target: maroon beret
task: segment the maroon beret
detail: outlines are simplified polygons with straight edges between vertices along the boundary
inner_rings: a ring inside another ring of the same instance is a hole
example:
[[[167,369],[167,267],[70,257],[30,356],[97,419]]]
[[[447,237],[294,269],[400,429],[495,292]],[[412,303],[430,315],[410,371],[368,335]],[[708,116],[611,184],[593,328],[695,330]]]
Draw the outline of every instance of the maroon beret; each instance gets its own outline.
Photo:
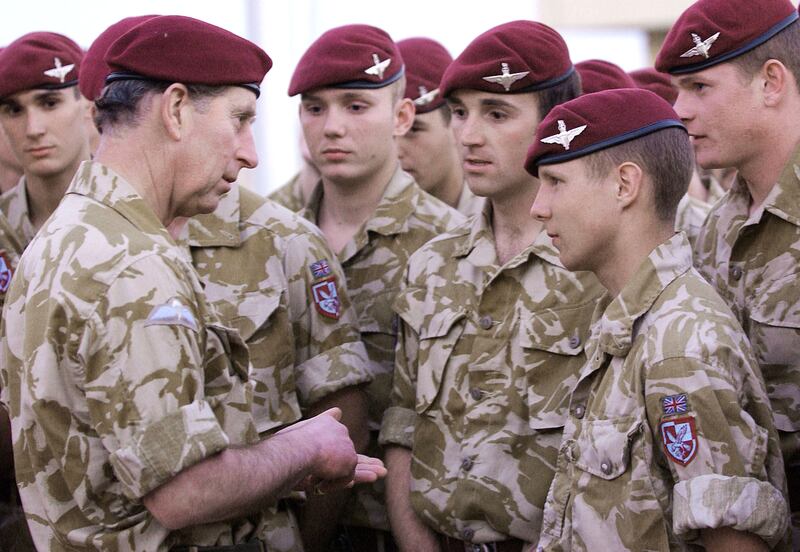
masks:
[[[669,32],[657,56],[655,66],[658,71],[674,74],[681,74],[695,72],[729,60],[751,50],[765,42],[798,19],[798,13],[789,0],[699,0],[684,11]]]
[[[613,89],[584,95],[554,107],[539,125],[534,142],[528,150],[525,166],[526,170],[534,176],[538,176],[538,168],[542,165],[562,163],[580,157],[671,127],[685,129],[671,105],[654,93],[641,89]]]
[[[110,26],[97,37],[85,54],[80,70],[79,79],[79,88],[84,97],[93,101],[99,98],[105,85],[105,80],[111,70],[104,60],[105,53],[111,44],[118,38],[140,23],[156,17],[156,15],[146,15],[125,18]]]
[[[80,65],[83,57],[83,51],[74,41],[60,34],[48,32],[33,32],[19,38],[4,48],[0,55],[0,98],[22,91],[34,89],[56,89],[77,85]]]
[[[343,26],[329,30],[319,37],[306,51],[298,63],[292,76],[288,92],[292,96],[325,87],[358,89],[363,88],[382,88],[400,79],[404,73],[404,61],[397,46],[389,35],[381,29],[366,25],[356,24]]]
[[[672,84],[669,75],[658,71],[654,68],[645,68],[629,72],[629,74],[639,88],[645,89],[655,93],[673,105],[677,99],[678,94],[676,88]]]
[[[120,80],[140,79],[217,86],[237,85],[250,89],[258,96],[260,92],[259,85],[272,65],[271,59],[259,46],[224,29],[191,17],[168,15],[154,17],[135,26],[123,34],[108,47],[104,59],[111,72],[106,79],[106,84]]]
[[[434,110],[445,104],[444,98],[439,92],[439,84],[446,69],[452,61],[452,57],[443,45],[429,38],[419,37],[406,39],[398,42],[397,45],[405,63],[407,82],[405,96],[413,101],[417,113],[426,113]]]
[[[609,89],[630,88],[636,88],[637,86],[633,80],[622,68],[615,64],[607,61],[596,59],[576,63],[575,67],[581,77],[582,89],[583,93],[586,94]]]
[[[515,93],[536,91],[554,86],[566,80],[574,71],[566,43],[558,32],[544,24],[531,21],[520,20],[499,25],[480,35],[452,62],[445,73],[440,86],[441,93],[446,97],[456,89],[467,89],[498,93]]]

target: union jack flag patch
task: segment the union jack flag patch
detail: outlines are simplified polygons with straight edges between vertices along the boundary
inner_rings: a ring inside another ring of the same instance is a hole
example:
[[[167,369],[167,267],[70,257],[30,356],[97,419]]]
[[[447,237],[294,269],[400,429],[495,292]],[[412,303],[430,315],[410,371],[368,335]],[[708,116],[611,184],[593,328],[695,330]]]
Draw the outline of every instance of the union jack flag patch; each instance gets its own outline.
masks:
[[[688,404],[687,397],[685,393],[669,396],[662,398],[663,411],[665,415],[684,413],[688,411]]]
[[[325,278],[331,274],[331,269],[327,259],[320,259],[310,265],[310,269],[312,276],[316,279]]]

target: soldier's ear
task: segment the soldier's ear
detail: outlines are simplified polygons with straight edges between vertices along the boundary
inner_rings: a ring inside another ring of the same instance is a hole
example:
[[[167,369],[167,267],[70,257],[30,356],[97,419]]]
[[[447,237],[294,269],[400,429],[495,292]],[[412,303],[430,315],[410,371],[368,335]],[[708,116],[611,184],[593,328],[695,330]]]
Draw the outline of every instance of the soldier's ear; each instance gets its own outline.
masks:
[[[412,101],[408,98],[404,98],[396,102],[395,109],[395,129],[393,135],[396,137],[404,136],[410,129],[413,124],[415,113],[415,107]]]
[[[190,104],[188,88],[184,85],[179,83],[173,83],[161,95],[160,115],[166,132],[169,137],[175,140],[180,140],[184,134],[186,125],[188,121],[191,117],[189,107]]]
[[[624,209],[634,204],[642,194],[643,176],[643,172],[641,168],[638,164],[631,162],[624,162],[618,166],[615,172],[616,198],[622,208]]]
[[[787,67],[779,61],[774,59],[768,59],[762,66],[761,71],[755,76],[760,80],[763,103],[768,107],[775,107],[780,101],[784,97],[789,93],[790,83],[793,79]]]

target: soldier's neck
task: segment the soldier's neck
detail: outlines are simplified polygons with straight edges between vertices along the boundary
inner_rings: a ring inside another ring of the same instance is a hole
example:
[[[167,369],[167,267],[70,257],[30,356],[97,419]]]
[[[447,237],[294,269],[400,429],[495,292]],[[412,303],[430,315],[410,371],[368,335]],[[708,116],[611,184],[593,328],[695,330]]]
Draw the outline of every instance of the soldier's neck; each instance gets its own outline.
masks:
[[[344,181],[322,177],[323,195],[320,203],[316,222],[325,236],[331,248],[338,253],[373,215],[396,168],[396,164],[389,163],[367,178]]]
[[[542,229],[542,223],[533,218],[530,214],[530,209],[539,186],[529,186],[521,189],[515,193],[489,198],[492,206],[492,213],[491,222],[498,262],[502,266],[533,243]]]
[[[57,174],[42,176],[26,173],[25,178],[29,220],[37,232],[55,210],[63,197],[80,165],[84,161],[90,158],[87,144],[85,152],[77,157],[72,163]]]

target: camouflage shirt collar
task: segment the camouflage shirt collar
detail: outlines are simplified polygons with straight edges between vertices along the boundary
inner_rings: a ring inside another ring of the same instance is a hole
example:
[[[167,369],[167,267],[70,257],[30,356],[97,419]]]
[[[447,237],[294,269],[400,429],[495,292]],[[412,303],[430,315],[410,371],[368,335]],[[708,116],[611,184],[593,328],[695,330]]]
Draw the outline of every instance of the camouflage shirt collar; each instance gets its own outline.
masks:
[[[607,305],[598,323],[594,326],[593,331],[599,341],[599,349],[615,356],[625,356],[629,351],[635,338],[635,329],[638,320],[651,309],[655,301],[672,281],[692,268],[692,252],[684,233],[678,233],[654,249],[641,265],[631,280],[627,283],[618,296],[612,299],[606,294],[601,303]]]
[[[218,207],[213,213],[195,216],[190,219],[188,225],[188,233],[187,244],[192,247],[238,247],[241,243],[240,227],[241,219],[239,184],[235,184],[228,193],[221,198]]]
[[[19,238],[25,242],[25,247],[34,238],[36,231],[30,219],[29,208],[27,193],[27,181],[23,174],[15,186],[4,193],[0,197],[0,202],[2,205],[2,209],[14,231]]]
[[[492,203],[487,200],[484,205],[482,211],[472,219],[469,236],[467,240],[462,241],[459,246],[454,252],[454,257],[465,257],[471,254],[482,242],[487,241],[494,250],[494,237],[490,222],[492,215]],[[551,264],[563,268],[559,258],[558,252],[553,245],[551,240],[544,231],[541,231],[530,246],[520,253],[508,267],[517,266],[527,260],[531,253]]]
[[[367,220],[362,231],[357,234],[372,232],[387,236],[403,233],[407,231],[409,218],[415,211],[421,192],[412,177],[403,171],[398,163],[397,168],[389,182],[373,215]],[[300,215],[316,224],[320,206],[324,193],[321,179],[314,189],[305,208],[300,211]]]
[[[84,161],[80,166],[66,193],[88,197],[113,209],[144,233],[155,239],[160,238],[165,241],[164,245],[175,246],[174,242],[166,229],[151,208],[131,185],[109,167],[93,161]]]

